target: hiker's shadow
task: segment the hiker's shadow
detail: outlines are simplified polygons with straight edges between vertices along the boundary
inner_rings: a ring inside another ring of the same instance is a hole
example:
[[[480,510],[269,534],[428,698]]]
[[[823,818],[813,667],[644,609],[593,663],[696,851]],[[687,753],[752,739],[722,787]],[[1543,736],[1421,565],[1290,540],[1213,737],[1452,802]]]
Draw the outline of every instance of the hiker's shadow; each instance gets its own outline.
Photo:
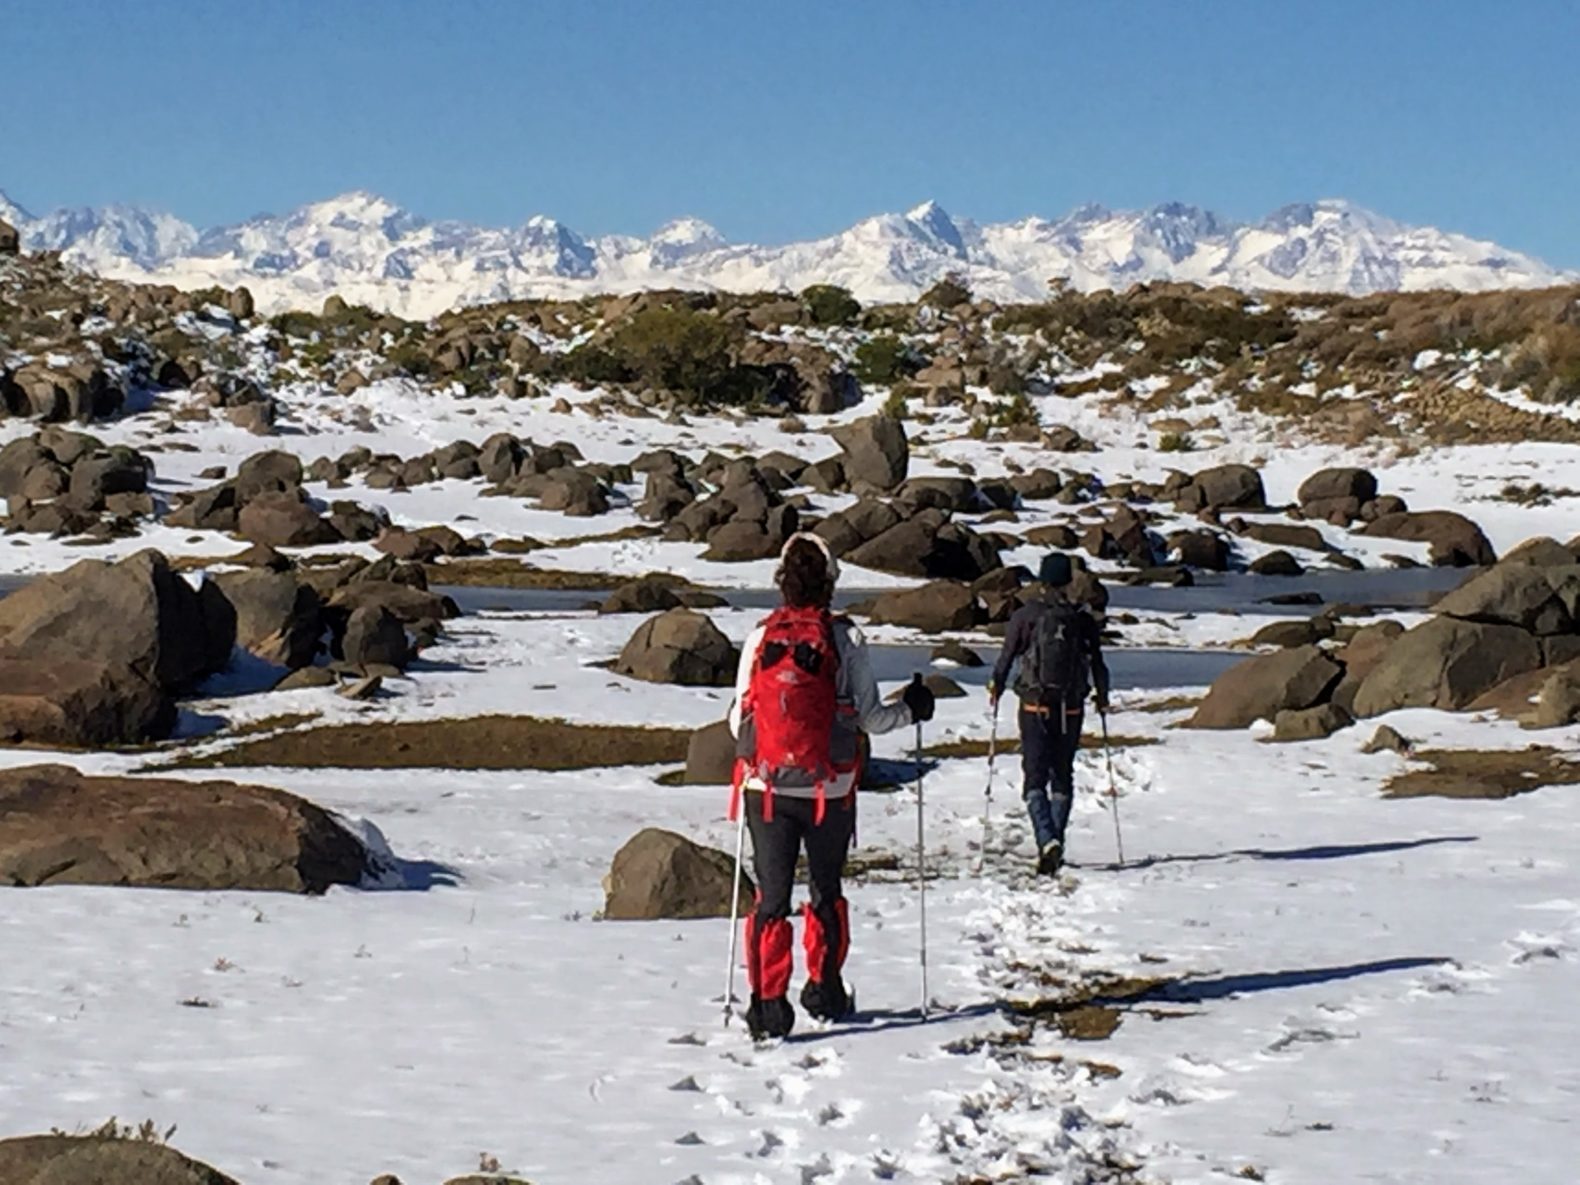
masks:
[[[1249,994],[1336,982],[1374,974],[1421,969],[1454,963],[1448,957],[1398,957],[1389,959],[1346,965],[1256,973],[1234,974],[1195,979],[1188,978],[1165,984],[1125,1001],[1129,1005],[1155,1003],[1198,1004]]]
[[[1327,860],[1404,851],[1439,845],[1477,842],[1480,837],[1471,835],[1447,835],[1412,839],[1350,844],[1321,845],[1282,849],[1244,848],[1211,853],[1151,856],[1127,862],[1123,867],[1127,871],[1174,864],[1201,863],[1245,858],[1272,861]],[[1107,864],[1099,867],[1118,870],[1119,865]]]
[[[997,1002],[982,1002],[950,1010],[931,1010],[924,1016],[919,1008],[858,1010],[846,1021],[831,1029],[807,1031],[790,1035],[786,1042],[809,1042],[858,1033],[864,1034],[935,1027],[963,1020],[968,1020],[1001,1013],[1004,1005]]]

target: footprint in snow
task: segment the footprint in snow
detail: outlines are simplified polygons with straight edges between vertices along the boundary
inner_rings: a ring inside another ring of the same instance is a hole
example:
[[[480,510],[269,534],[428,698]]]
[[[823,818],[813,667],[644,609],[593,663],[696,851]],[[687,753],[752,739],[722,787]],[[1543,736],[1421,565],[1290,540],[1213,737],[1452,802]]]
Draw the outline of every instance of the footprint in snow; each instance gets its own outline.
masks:
[[[1192,1077],[1205,1079],[1223,1077],[1228,1071],[1222,1066],[1208,1059],[1189,1053],[1184,1053],[1171,1060],[1171,1068],[1180,1073]]]
[[[831,1176],[834,1170],[830,1160],[826,1153],[819,1157],[817,1161],[799,1166],[801,1185],[808,1185],[822,1178]]]
[[[819,1127],[840,1126],[847,1126],[850,1121],[850,1111],[856,1109],[854,1105],[848,1102],[843,1104],[829,1103],[819,1110],[816,1116],[816,1122]]]
[[[1293,1050],[1300,1046],[1326,1044],[1340,1040],[1350,1040],[1359,1037],[1359,1033],[1351,1032],[1341,1032],[1319,1027],[1300,1027],[1287,1031],[1265,1048],[1268,1053],[1281,1053]]]
[[[766,1158],[773,1155],[780,1149],[784,1147],[785,1140],[773,1131],[765,1129],[762,1133],[763,1141],[760,1147],[753,1155],[758,1158]]]

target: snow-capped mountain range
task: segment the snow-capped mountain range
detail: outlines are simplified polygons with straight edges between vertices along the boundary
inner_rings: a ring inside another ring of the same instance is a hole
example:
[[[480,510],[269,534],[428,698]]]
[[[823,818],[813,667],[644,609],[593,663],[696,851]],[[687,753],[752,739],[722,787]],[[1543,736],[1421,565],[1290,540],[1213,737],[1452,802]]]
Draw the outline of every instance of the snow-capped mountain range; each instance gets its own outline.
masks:
[[[1082,290],[1122,288],[1139,281],[1178,280],[1256,290],[1343,291],[1534,287],[1580,280],[1533,257],[1435,228],[1406,226],[1339,199],[1287,206],[1254,223],[1235,223],[1193,206],[1171,203],[1136,212],[1084,206],[1061,218],[985,224],[954,218],[933,201],[901,214],[873,216],[832,237],[777,246],[729,243],[713,226],[692,217],[671,222],[649,238],[615,235],[586,238],[554,219],[538,215],[511,229],[421,218],[372,193],[353,192],[291,211],[203,231],[171,215],[125,206],[65,209],[35,218],[0,192],[0,216],[18,228],[25,248],[62,250],[71,262],[109,276],[193,287],[247,285],[263,309],[314,308],[329,294],[407,315],[429,316],[455,305],[539,296],[568,296],[667,287],[745,291],[799,290],[813,283],[843,284],[864,301],[908,300],[948,273],[962,274],[977,294],[1004,301],[1039,300],[1056,277]]]

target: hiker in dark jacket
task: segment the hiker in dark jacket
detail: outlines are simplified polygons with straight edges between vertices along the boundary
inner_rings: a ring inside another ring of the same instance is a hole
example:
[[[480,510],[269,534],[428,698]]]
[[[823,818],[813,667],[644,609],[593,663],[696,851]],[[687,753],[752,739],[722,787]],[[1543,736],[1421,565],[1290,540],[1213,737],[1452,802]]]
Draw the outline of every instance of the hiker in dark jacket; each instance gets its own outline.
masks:
[[[791,901],[799,855],[805,850],[810,897],[802,921],[807,980],[801,996],[802,1007],[819,1020],[837,1020],[848,1014],[852,1004],[841,974],[850,943],[848,910],[841,885],[844,862],[854,834],[856,792],[861,778],[861,738],[932,719],[935,697],[926,687],[914,683],[897,702],[885,704],[880,698],[864,637],[852,620],[829,612],[839,567],[827,544],[816,535],[796,534],[786,543],[775,579],[785,603],[748,637],[742,652],[729,725],[738,742],[735,785],[751,836],[757,899],[744,933],[751,1001],[745,1019],[754,1038],[783,1037],[791,1031],[795,1013],[787,997],[793,968]]]
[[[1009,685],[1012,668],[1019,668],[1013,687],[1020,701],[1019,721],[1024,779],[1023,793],[1038,847],[1038,872],[1045,875],[1056,874],[1063,860],[1065,833],[1073,801],[1073,766],[1082,730],[1085,700],[1094,687],[1100,714],[1108,710],[1109,674],[1101,651],[1100,626],[1086,607],[1070,603],[1064,591],[1074,576],[1070,559],[1053,552],[1043,560],[1038,577],[1047,594],[1021,608],[1011,617],[1002,651],[989,684],[989,697],[995,711],[1003,689]]]

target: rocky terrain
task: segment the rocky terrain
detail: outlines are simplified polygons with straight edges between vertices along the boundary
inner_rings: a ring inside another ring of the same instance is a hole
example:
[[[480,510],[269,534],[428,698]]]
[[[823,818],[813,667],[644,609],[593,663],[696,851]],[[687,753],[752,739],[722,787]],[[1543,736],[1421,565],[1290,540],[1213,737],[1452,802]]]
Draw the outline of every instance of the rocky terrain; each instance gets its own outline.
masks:
[[[1464,1125],[1500,1090],[1535,1114],[1566,1090],[1566,1044],[1536,1004],[1572,980],[1574,868],[1540,841],[1571,826],[1580,707],[1580,290],[1251,295],[1173,282],[1001,304],[948,276],[904,303],[866,304],[827,284],[793,295],[663,291],[478,305],[415,321],[331,297],[314,311],[261,312],[248,290],[127,284],[88,273],[0,228],[0,575],[0,877],[14,949],[54,944],[0,994],[1,1114],[20,1139],[0,1142],[0,1179],[54,1183],[138,1172],[157,1182],[435,1180],[671,1180],[964,1179],[1318,1179],[1322,1125],[1341,1124],[1393,1170],[1413,1163],[1412,1121]],[[815,530],[842,560],[842,606],[868,634],[886,693],[923,668],[941,703],[923,754],[905,737],[876,738],[853,874],[864,1026],[765,1051],[717,1029],[721,924],[731,905],[725,712],[741,643],[767,603],[778,548],[796,530]],[[982,667],[1049,548],[1078,557],[1074,595],[1101,617],[1116,673],[1113,786],[1100,749],[1080,756],[1082,787],[1117,791],[1134,860],[1108,866],[1111,796],[1084,794],[1074,823],[1076,868],[1055,887],[1025,882],[1026,839],[1001,759],[997,798],[984,803],[989,730]],[[914,781],[925,776],[939,1020],[914,1023]],[[1487,997],[1501,1009],[1489,1042],[1533,1053],[1528,1087],[1456,1057],[1468,1010]],[[1247,1103],[1262,1095],[1295,1100],[1299,1133]],[[1368,1132],[1382,1096],[1407,1099],[1397,1131]],[[1472,1180],[1490,1132],[1442,1179]],[[1380,927],[1357,951],[1354,898]],[[1362,1102],[1329,1111],[1339,1080]],[[154,1112],[141,1131],[100,1120]],[[1347,878],[1296,871],[1339,859]]]

